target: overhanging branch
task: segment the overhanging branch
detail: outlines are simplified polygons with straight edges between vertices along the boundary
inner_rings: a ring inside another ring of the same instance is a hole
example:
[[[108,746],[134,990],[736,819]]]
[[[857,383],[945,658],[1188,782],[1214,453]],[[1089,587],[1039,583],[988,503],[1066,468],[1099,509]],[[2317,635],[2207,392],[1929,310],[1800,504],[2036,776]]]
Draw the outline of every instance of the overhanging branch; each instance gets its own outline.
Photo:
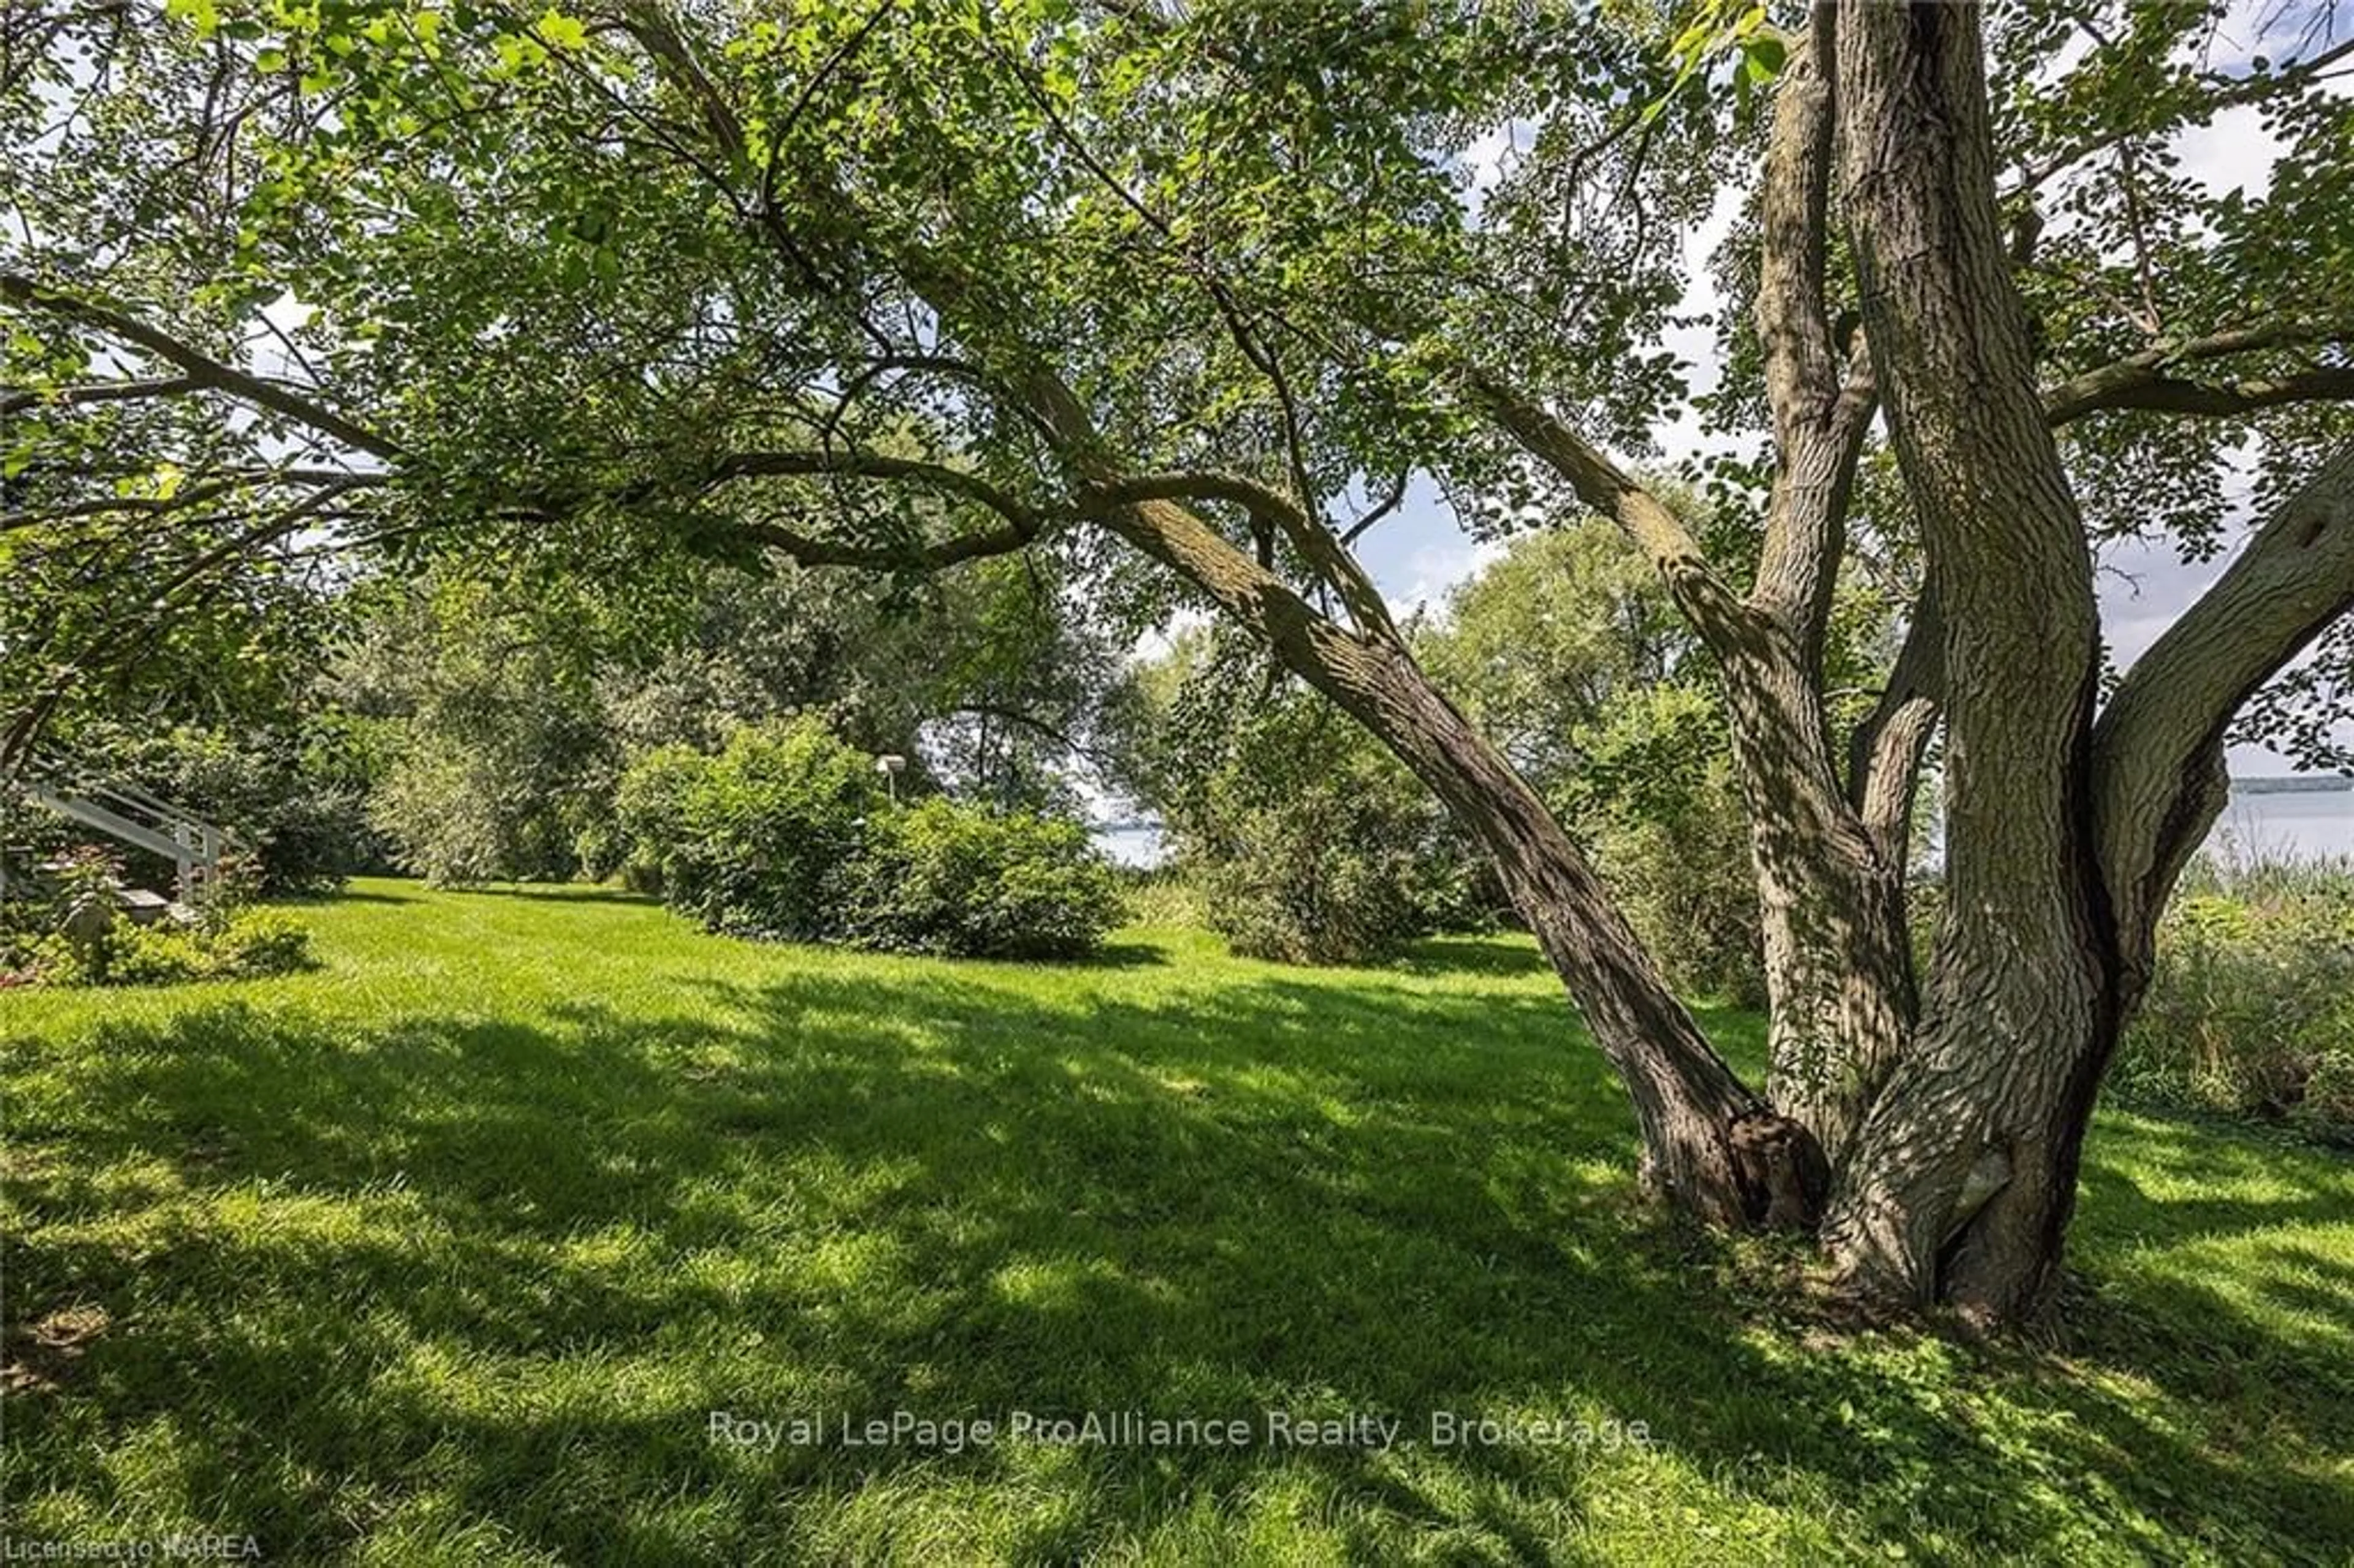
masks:
[[[2237,379],[2200,380],[2179,374],[2182,366],[2287,348],[2354,345],[2354,321],[2305,322],[2283,321],[2225,329],[2177,343],[2158,344],[2080,374],[2044,389],[2042,399],[2048,422],[2056,427],[2095,412],[2117,409],[2142,409],[2206,416],[2229,416],[2293,402],[2354,399],[2354,367],[2326,365]]]
[[[2271,407],[2306,402],[2354,400],[2354,367],[2325,367],[2270,376],[2259,376],[2226,382],[2202,381],[2156,375],[2126,383],[2070,393],[2065,387],[2046,406],[2052,424],[2058,426],[2095,412],[2128,409],[2205,417],[2236,417]]]
[[[182,342],[173,335],[121,313],[16,273],[0,273],[0,299],[86,325],[176,366],[196,389],[213,389],[282,416],[353,449],[388,461],[401,455],[398,443],[290,388],[238,369]]]
[[[745,523],[737,528],[741,535],[809,566],[837,566],[885,570],[933,569],[1022,550],[1042,535],[1049,521],[1046,515],[975,473],[937,462],[846,450],[748,451],[730,455],[716,465],[708,482],[712,488],[746,478],[838,476],[918,485],[977,503],[1002,519],[1002,525],[934,542],[863,545],[822,538],[774,523]]]
[[[104,383],[60,387],[47,392],[16,391],[0,396],[0,414],[14,415],[44,406],[71,407],[109,402],[133,401],[174,396],[202,389],[203,384],[192,376]]]

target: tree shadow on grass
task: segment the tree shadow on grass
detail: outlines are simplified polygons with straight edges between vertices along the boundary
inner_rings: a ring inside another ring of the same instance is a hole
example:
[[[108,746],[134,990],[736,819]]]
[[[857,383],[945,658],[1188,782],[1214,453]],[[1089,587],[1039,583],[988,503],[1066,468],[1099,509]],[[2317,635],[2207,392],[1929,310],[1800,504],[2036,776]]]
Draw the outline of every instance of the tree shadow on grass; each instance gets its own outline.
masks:
[[[1416,975],[1529,976],[1551,973],[1550,963],[1526,937],[1500,936],[1447,936],[1421,939],[1409,944],[1401,955],[1382,968]]]
[[[1149,942],[1125,942],[1114,940],[1104,942],[1089,953],[1076,958],[1052,961],[1052,967],[1087,969],[1128,969],[1165,967],[1172,961],[1165,948]]]
[[[2328,1471],[2271,1460],[2345,1452],[2354,1420],[2324,1399],[2285,1401],[2278,1430],[2235,1448],[2185,1433],[2239,1396],[2168,1381],[2164,1413],[2069,1366],[1886,1336],[1823,1337],[1717,1285],[1740,1258],[1643,1215],[1629,1202],[1630,1133],[1620,1094],[1553,998],[1351,991],[1279,977],[1150,1002],[1096,995],[1048,1005],[977,970],[954,984],[832,974],[716,985],[691,1015],[625,1018],[588,1003],[519,1021],[421,1019],[367,1032],[231,1004],[102,1031],[10,1131],[36,1155],[10,1194],[33,1227],[10,1251],[12,1312],[90,1299],[116,1323],[60,1393],[20,1403],[6,1437],[23,1496],[83,1499],[117,1524],[160,1523],[165,1504],[296,1560],[462,1526],[506,1554],[614,1562],[1083,1557],[1152,1542],[1206,1561],[1254,1520],[1298,1518],[1352,1559],[1384,1562],[1411,1548],[1464,1561],[1575,1562],[1609,1493],[1679,1466],[1683,1487],[1803,1515],[1842,1503],[1822,1539],[1840,1550],[2069,1556],[2092,1520],[2123,1556],[2218,1539],[2211,1499],[2232,1498],[2232,1556],[2327,1562],[2354,1532]],[[1543,1445],[1295,1450],[1040,1446],[737,1448],[709,1440],[711,1409],[754,1417],[1142,1414],[1244,1419],[1264,1433],[1264,1411],[1404,1416],[1414,1433],[1437,1410],[1644,1423],[1665,1458]],[[2124,1275],[2097,1283],[2095,1361],[2145,1319],[2280,1382],[2329,1380],[2327,1344],[2277,1340],[2230,1302]],[[2094,1150],[2086,1219],[2188,1234],[2155,1199],[2121,1190]],[[2230,1214],[2243,1228],[2316,1217],[2319,1187]],[[162,1444],[172,1466],[143,1491],[135,1457]]]
[[[334,905],[350,903],[386,905],[410,905],[424,902],[420,895],[355,889],[346,886],[326,893],[307,893],[273,895],[270,902],[294,907],[323,907]]]
[[[483,896],[525,902],[653,907],[661,905],[659,897],[624,888],[597,884],[568,882],[538,884],[527,883],[469,885],[464,890],[469,896]]]

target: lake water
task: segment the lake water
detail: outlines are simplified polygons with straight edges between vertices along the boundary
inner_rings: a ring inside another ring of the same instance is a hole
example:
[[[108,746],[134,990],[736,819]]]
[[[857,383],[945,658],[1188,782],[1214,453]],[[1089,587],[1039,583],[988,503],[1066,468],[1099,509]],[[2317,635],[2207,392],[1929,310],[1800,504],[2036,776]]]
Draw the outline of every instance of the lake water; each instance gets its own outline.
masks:
[[[1095,825],[1092,834],[1093,843],[1116,863],[1148,870],[1160,865],[1168,853],[1159,822],[1147,821],[1135,821]]]
[[[2354,789],[2327,791],[2236,792],[2209,836],[2209,851],[2243,859],[2256,858],[2302,860],[2354,855]]]

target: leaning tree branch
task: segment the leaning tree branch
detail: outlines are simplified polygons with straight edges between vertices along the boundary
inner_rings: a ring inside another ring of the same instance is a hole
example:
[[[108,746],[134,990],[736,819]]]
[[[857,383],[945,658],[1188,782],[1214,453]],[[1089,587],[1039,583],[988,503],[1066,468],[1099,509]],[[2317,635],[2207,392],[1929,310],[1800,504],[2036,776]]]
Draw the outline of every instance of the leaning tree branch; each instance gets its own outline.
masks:
[[[2052,424],[2061,425],[2095,412],[2129,409],[2200,417],[2230,418],[2286,404],[2354,400],[2354,367],[2326,367],[2221,382],[2155,376],[2046,404]]]
[[[1352,546],[1373,527],[1400,509],[1406,498],[1413,470],[1403,469],[1385,495],[1363,514],[1352,521],[1340,535],[1340,542],[1343,549]]]
[[[231,493],[266,490],[280,486],[334,487],[336,493],[387,484],[391,477],[384,472],[294,467],[237,467],[207,471],[169,496],[107,496],[0,514],[0,533],[107,517],[140,515],[152,521],[182,516]]]
[[[2143,942],[2178,874],[2222,804],[2219,782],[2227,726],[2243,703],[2340,617],[2354,611],[2354,445],[2341,450],[2259,530],[2221,577],[2133,664],[2097,722],[2094,733],[2095,827],[2101,866],[2129,948]]]
[[[1094,520],[1108,532],[1204,589],[1225,612],[1324,694],[1345,703],[1359,699],[1371,648],[1318,609],[1289,584],[1183,504],[1170,476],[1124,477],[1104,459],[1102,437],[1076,393],[1051,372],[1040,369],[1026,377],[1027,401],[1089,483]],[[1405,658],[1404,647],[1393,638],[1386,645],[1394,657]],[[1238,492],[1223,498],[1245,504]],[[1212,476],[1184,476],[1197,482]]]
[[[1092,483],[1086,493],[1089,508],[1123,508],[1151,501],[1215,501],[1239,505],[1257,521],[1270,524],[1289,538],[1316,577],[1338,594],[1352,622],[1364,633],[1394,641],[1397,631],[1386,604],[1363,567],[1317,516],[1309,514],[1297,499],[1246,476],[1217,471],[1189,471],[1122,475]]]
[[[1561,477],[1585,506],[1612,521],[1649,562],[1685,616],[1712,645],[1722,645],[1746,625],[1746,609],[1707,557],[1699,542],[1671,509],[1537,399],[1483,366],[1463,363],[1458,372],[1469,393],[1532,456]]]
[[[201,389],[204,385],[196,378],[181,377],[126,381],[65,387],[45,391],[12,391],[0,396],[0,415],[14,415],[44,406],[74,407],[111,402],[134,401],[180,395]]]
[[[1008,492],[972,471],[934,461],[841,449],[749,451],[728,454],[712,466],[706,484],[710,489],[746,478],[841,476],[914,482],[957,494],[977,503],[1034,536],[1044,526],[1043,514]]]
[[[737,528],[743,536],[807,566],[849,567],[882,570],[935,569],[1023,549],[1042,536],[1051,520],[1047,514],[978,475],[942,463],[850,450],[746,451],[729,455],[715,464],[705,487],[712,490],[746,478],[836,476],[917,485],[976,503],[1002,518],[1002,525],[929,543],[861,545],[820,537],[776,523],[747,522]]]
[[[399,446],[388,438],[281,385],[238,369],[149,324],[81,297],[13,272],[0,274],[0,299],[89,326],[176,366],[196,389],[213,389],[282,416],[357,450],[390,462],[401,456]]]

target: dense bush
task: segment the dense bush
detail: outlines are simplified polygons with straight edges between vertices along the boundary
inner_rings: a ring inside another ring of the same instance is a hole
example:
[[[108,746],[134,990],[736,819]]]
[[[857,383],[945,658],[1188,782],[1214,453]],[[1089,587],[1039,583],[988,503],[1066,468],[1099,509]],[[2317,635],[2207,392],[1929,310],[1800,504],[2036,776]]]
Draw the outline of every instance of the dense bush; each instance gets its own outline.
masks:
[[[2121,1048],[2112,1082],[2122,1096],[2292,1121],[2315,1133],[2354,1140],[2354,864],[2200,868],[2161,921],[2152,984]]]
[[[712,758],[685,743],[670,743],[642,752],[626,767],[617,785],[610,821],[594,828],[583,856],[584,866],[604,868],[604,875],[619,874],[636,891],[662,895],[676,907],[687,906],[696,849],[687,821],[688,797],[710,768]]]
[[[244,903],[247,886],[221,885],[186,924],[172,919],[147,927],[133,922],[120,907],[115,897],[122,885],[120,862],[104,851],[84,850],[68,857],[51,883],[37,895],[14,899],[0,914],[0,984],[68,986],[171,984],[197,980],[253,978],[298,970],[310,965],[308,931],[291,916]]]
[[[1332,789],[1311,789],[1287,802],[1264,801],[1236,808],[1194,863],[1208,921],[1237,953],[1282,962],[1336,965],[1374,962],[1394,955],[1408,942],[1429,932],[1418,885],[1416,827],[1376,801]]]
[[[1084,826],[1075,821],[989,809],[937,798],[875,818],[849,881],[845,935],[856,945],[886,950],[994,958],[1044,959],[1076,957],[1092,950],[1122,915],[1117,874],[1090,847]]]
[[[643,883],[660,891],[666,902],[713,927],[740,935],[818,940],[840,934],[848,864],[861,851],[866,817],[884,802],[869,758],[838,740],[818,719],[803,718],[739,727],[715,757],[678,746],[656,748],[626,770],[617,794],[616,821],[631,842],[629,858]]]
[[[421,749],[403,755],[378,784],[370,800],[371,823],[392,843],[400,868],[441,887],[476,884],[542,868],[526,864],[515,843],[509,814],[503,809],[500,770],[495,761],[454,752],[438,755]]]
[[[575,874],[579,835],[608,810],[615,758],[589,673],[594,661],[547,606],[522,615],[504,608],[487,584],[447,580],[379,609],[336,657],[328,690],[349,729],[365,737],[373,760],[367,813],[398,866],[440,885],[504,880],[566,880]]]
[[[1485,866],[1426,789],[1361,728],[1320,697],[1293,691],[1277,695],[1239,722],[1225,718],[1187,762],[1192,777],[1164,791],[1167,833],[1198,885],[1206,919],[1240,954],[1294,963],[1344,964],[1378,961],[1432,931],[1479,925],[1493,903],[1484,880]]]
[[[643,754],[625,771],[617,791],[610,853],[633,885],[660,894],[670,906],[731,934],[801,940],[836,940],[878,948],[968,956],[1067,957],[1089,951],[1119,916],[1117,883],[1076,821],[934,800],[900,808],[888,805],[869,756],[842,742],[816,717],[741,726],[715,756],[673,744]]]

